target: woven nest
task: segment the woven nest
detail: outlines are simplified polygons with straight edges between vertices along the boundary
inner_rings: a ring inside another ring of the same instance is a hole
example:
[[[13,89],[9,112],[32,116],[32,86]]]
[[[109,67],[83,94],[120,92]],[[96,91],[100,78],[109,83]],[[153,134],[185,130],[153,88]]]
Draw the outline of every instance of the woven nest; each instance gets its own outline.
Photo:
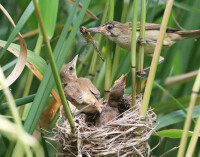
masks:
[[[95,126],[95,124],[91,122],[91,115],[88,119],[88,115],[82,114],[74,118],[76,129],[76,133],[71,135],[71,129],[69,124],[64,115],[65,114],[61,114],[57,122],[56,128],[54,129],[55,133],[55,138],[61,146],[59,154],[63,154],[70,157],[75,156],[84,156],[88,157],[103,156],[118,156],[122,157],[139,155],[138,156],[150,156],[150,148],[148,144],[148,140],[155,129],[154,123],[156,119],[156,114],[150,108],[145,117],[140,116],[141,98],[137,99],[137,104],[135,108],[130,108],[123,112],[115,119],[110,121],[106,124],[100,127]],[[128,102],[126,97],[123,102],[127,105]],[[93,120],[96,118],[93,116]]]

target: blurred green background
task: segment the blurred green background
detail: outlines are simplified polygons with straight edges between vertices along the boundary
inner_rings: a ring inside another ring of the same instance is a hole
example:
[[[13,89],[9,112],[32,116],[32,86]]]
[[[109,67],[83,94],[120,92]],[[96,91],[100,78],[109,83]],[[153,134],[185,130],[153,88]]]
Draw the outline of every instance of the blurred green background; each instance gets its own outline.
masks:
[[[79,8],[74,9],[72,4],[65,0],[49,2],[40,0],[39,4],[45,21],[45,27],[48,34],[50,44],[55,56],[58,55],[59,48],[57,48],[60,38],[64,37],[65,41],[61,46],[63,52],[60,57],[64,58],[64,62],[69,63],[77,53],[79,56],[77,67],[77,73],[78,77],[89,77],[100,91],[103,97],[104,91],[105,62],[102,62],[97,56],[95,65],[91,64],[96,54],[91,44],[82,37],[80,31],[74,27],[86,26],[86,28],[98,26],[102,23],[107,22],[108,11],[106,11],[107,0],[90,1],[86,0],[80,0],[84,7],[87,1],[89,5],[88,9],[99,19],[96,20],[90,16],[84,14],[81,20]],[[180,75],[198,70],[200,63],[200,39],[188,39],[180,41],[170,48],[161,53],[165,58],[164,63],[160,64],[156,73],[155,81],[160,85],[164,87],[164,91],[155,84],[152,93],[150,104],[158,116],[157,121],[159,130],[176,129],[183,129],[184,120],[186,115],[182,112],[173,99],[169,96],[169,92],[174,99],[178,99],[185,108],[188,106],[195,76],[193,76],[188,79],[183,78],[176,82],[171,86],[166,83],[167,78]],[[15,99],[22,98],[16,104],[20,106],[25,106],[24,110],[19,107],[23,114],[22,121],[24,123],[27,117],[36,117],[39,119],[41,112],[50,104],[52,97],[49,93],[51,89],[46,89],[44,84],[43,89],[46,93],[45,99],[39,98],[36,94],[41,91],[41,83],[34,75],[32,79],[30,70],[26,67],[16,82],[9,87]],[[183,30],[187,30],[200,29],[200,1],[196,0],[192,1],[188,0],[175,0],[169,21],[168,26]],[[24,14],[30,2],[29,0],[0,0],[1,4],[8,12],[15,22],[20,28],[20,34],[24,34],[38,29],[38,22],[34,11],[29,18],[29,14]],[[126,50],[120,49],[120,56],[116,59],[119,63],[112,74],[111,84],[123,74],[128,73],[126,84],[126,94],[131,94],[131,76],[130,53]],[[147,0],[147,8],[146,22],[153,23],[161,23],[166,3],[164,0]],[[133,5],[133,1],[121,0],[115,0],[114,13],[114,21],[128,22],[132,21]],[[37,49],[38,54],[48,65],[49,61],[45,53],[46,49],[42,41],[42,36],[39,30],[39,33],[24,38],[28,49],[35,53],[37,44],[41,48]],[[152,153],[153,156],[159,156],[173,148],[179,146],[180,138],[173,138],[161,137],[160,144]],[[12,34],[14,29],[4,14],[0,11],[0,40],[8,41],[8,38],[16,38]],[[16,57],[12,54],[6,51],[0,59],[0,64],[6,77],[11,72],[16,62]],[[8,150],[12,150],[12,139],[0,134],[0,156],[9,156]],[[53,156],[56,151],[56,143],[42,137],[39,140],[45,152],[45,156]],[[6,103],[5,97],[2,91],[0,91],[0,112],[1,116],[6,116],[10,115],[10,111],[5,107]],[[107,40],[103,37],[96,34],[94,36],[98,43],[97,45],[104,57],[106,53],[106,44]],[[72,18],[72,23],[69,23],[71,27],[66,38],[61,32],[72,10],[76,11]],[[200,95],[199,93],[193,118],[197,117],[200,113]],[[152,148],[158,144],[160,137],[152,136],[149,141]],[[33,101],[43,104],[39,112],[31,107]],[[151,61],[151,57],[145,57],[145,61],[144,67],[150,66]],[[112,63],[115,59],[115,50],[116,46],[113,42],[112,47]],[[169,157],[177,155],[177,149],[165,155]],[[200,149],[195,149],[194,157],[200,155]],[[52,74],[49,68],[47,79],[52,78]],[[138,21],[140,20],[140,2],[139,0]],[[200,148],[200,140],[198,140],[196,148]],[[25,122],[25,130],[27,131],[29,127]],[[42,135],[47,136],[47,132],[42,132]],[[49,80],[43,80],[47,85]],[[32,126],[34,131],[36,121]],[[192,123],[191,130],[194,128],[194,123]],[[90,78],[89,73],[95,76]],[[52,121],[51,128],[55,125]],[[31,116],[33,109],[35,114]],[[75,33],[70,35],[74,29]],[[14,43],[19,44],[19,40]],[[58,69],[62,66],[59,64]],[[68,41],[71,41],[70,45]]]

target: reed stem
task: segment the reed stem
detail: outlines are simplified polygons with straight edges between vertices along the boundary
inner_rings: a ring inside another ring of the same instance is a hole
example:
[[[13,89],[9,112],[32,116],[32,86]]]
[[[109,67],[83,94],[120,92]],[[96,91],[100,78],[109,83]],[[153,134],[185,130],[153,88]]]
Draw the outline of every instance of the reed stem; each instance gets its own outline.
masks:
[[[46,51],[50,62],[51,68],[53,73],[54,79],[56,83],[61,100],[66,113],[66,115],[70,124],[72,133],[76,132],[75,131],[75,126],[69,106],[65,97],[64,91],[62,87],[62,85],[57,68],[55,62],[54,58],[53,57],[52,50],[49,42],[48,41],[47,35],[45,31],[44,24],[42,20],[40,11],[37,3],[36,0],[33,0],[34,5],[36,14],[37,15],[38,21],[40,26],[44,41],[45,46],[47,51]]]
[[[158,62],[160,55],[164,38],[165,36],[168,20],[170,15],[174,0],[168,0],[166,6],[166,7],[163,18],[161,25],[159,36],[157,41],[156,46],[155,48],[153,57],[149,74],[147,81],[147,85],[146,86],[142,103],[140,115],[145,116],[147,112],[148,106],[150,99],[151,94],[154,80],[155,79],[155,75],[157,68]]]
[[[134,0],[133,7],[133,12],[132,27],[132,36],[131,51],[131,61],[132,77],[132,106],[135,106],[136,104],[136,87],[135,89],[136,85],[136,42],[137,38],[136,40],[137,25],[137,21],[138,5],[138,0]]]
[[[97,54],[95,51],[93,54],[91,63],[89,71],[89,79],[93,81],[94,76],[95,78],[96,68],[97,58]],[[111,1],[107,1],[104,11],[103,17],[102,18],[100,26],[101,25],[105,23],[108,11],[109,3]],[[99,33],[98,38],[99,45],[98,43],[98,48],[101,52],[100,47],[102,41],[102,37]]]
[[[112,52],[112,42],[108,40],[107,39],[106,50],[106,65],[105,76],[105,80],[104,95],[104,99],[108,99],[109,94],[109,90],[111,86],[111,73],[112,65],[111,67],[112,63],[112,57],[111,59]]]
[[[107,39],[106,50],[106,58],[105,56],[106,64],[105,79],[104,95],[104,99],[108,99],[109,94],[109,90],[111,86],[111,82],[112,68],[112,42]],[[113,0],[108,1],[110,2],[109,5],[109,16],[108,20],[111,21],[113,20],[114,14],[114,3],[115,1]]]
[[[196,146],[200,131],[200,115],[197,119],[196,125],[194,131],[194,132],[191,139],[186,153],[186,157],[191,157],[193,155],[194,151],[194,150]]]
[[[117,45],[116,45],[114,57],[112,68],[112,82],[113,82],[117,71],[119,67],[120,59],[121,51],[120,53],[121,48]],[[122,10],[121,21],[122,23],[126,22],[127,18],[129,14],[130,9],[127,8],[129,8],[131,4],[130,3],[132,2],[126,3],[128,2],[124,1],[123,9]]]
[[[199,67],[199,71],[194,84],[192,90],[191,98],[190,101],[188,110],[187,115],[184,126],[184,130],[182,136],[180,144],[180,146],[177,157],[181,157],[184,156],[185,150],[185,149],[187,142],[188,134],[187,134],[190,128],[192,116],[195,104],[197,99],[198,93],[198,92],[200,89],[200,69]]]
[[[144,55],[144,46],[146,46],[142,43],[145,43],[145,29],[146,13],[146,0],[142,0],[141,3],[141,12],[140,27],[140,38],[139,51],[139,55],[138,70],[141,75],[143,72]],[[141,91],[142,78],[140,76],[137,81],[137,95],[140,95]]]

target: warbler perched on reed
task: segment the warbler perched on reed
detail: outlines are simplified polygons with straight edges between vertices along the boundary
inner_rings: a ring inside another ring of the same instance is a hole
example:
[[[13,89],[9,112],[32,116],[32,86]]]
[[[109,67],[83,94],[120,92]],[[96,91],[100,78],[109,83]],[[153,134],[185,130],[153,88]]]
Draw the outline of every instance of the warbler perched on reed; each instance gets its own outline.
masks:
[[[132,23],[130,22],[126,23],[122,23],[115,21],[110,21],[103,25],[98,27],[92,28],[87,29],[88,32],[99,32],[110,40],[116,43],[120,47],[130,51],[131,49],[131,45],[132,27]],[[173,28],[168,28],[167,27],[165,36],[163,41],[163,45],[162,49],[165,49],[171,46],[177,42],[177,41],[182,40],[188,38],[196,38],[200,37],[200,30],[193,30],[183,31]],[[145,55],[149,56],[153,56],[154,51],[159,34],[160,28],[160,24],[146,23],[145,26],[145,42],[144,51]],[[141,41],[139,40],[140,28],[140,22],[138,22],[137,25],[137,30],[136,34],[137,42],[137,51],[138,53],[138,48]],[[161,61],[165,58],[160,57],[159,61]]]

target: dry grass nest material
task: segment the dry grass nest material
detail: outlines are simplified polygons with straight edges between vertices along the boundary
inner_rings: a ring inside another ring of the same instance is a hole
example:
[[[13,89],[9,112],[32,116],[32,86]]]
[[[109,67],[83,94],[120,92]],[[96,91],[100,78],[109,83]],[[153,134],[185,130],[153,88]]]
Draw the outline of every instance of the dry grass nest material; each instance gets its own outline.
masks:
[[[63,156],[85,156],[89,157],[102,156],[119,156],[121,157],[138,155],[139,156],[150,156],[150,148],[148,144],[148,140],[155,129],[154,123],[156,119],[156,114],[150,108],[145,117],[141,117],[139,113],[140,108],[141,104],[141,98],[137,99],[137,106],[133,109],[131,108],[121,114],[120,117],[107,123],[106,125],[99,127],[89,124],[87,120],[88,119],[86,115],[82,114],[74,118],[76,129],[76,133],[71,135],[71,130],[70,126],[66,118],[62,113],[57,123],[55,130],[55,137],[61,146],[59,154],[66,154]]]

